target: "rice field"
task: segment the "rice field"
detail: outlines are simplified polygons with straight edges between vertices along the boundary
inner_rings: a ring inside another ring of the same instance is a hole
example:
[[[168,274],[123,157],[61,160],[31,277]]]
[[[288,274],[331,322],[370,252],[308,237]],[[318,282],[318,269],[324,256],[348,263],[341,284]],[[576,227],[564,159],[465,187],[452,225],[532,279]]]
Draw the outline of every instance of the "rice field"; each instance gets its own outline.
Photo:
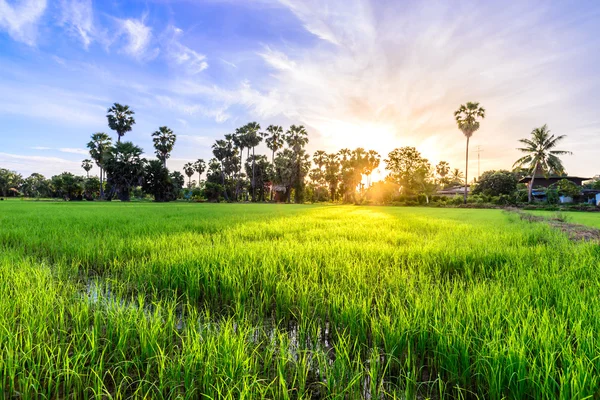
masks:
[[[546,224],[521,221],[518,216],[495,210],[328,206],[213,204],[36,203],[0,202],[0,389],[5,397],[48,399],[114,399],[137,398],[168,399],[405,399],[598,398],[600,394],[600,247],[594,243],[575,243]]]

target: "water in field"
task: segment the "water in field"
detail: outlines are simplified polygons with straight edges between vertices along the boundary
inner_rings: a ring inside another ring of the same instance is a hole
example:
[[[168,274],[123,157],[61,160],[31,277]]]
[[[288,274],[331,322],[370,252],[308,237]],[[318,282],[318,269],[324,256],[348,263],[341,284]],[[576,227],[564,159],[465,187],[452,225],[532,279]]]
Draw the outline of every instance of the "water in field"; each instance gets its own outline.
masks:
[[[596,338],[600,333],[599,254],[595,243],[575,243],[546,224],[530,223],[497,210],[471,210],[365,207],[175,204],[26,204],[11,202],[0,206],[0,368],[2,391],[28,398],[64,398],[73,393],[79,398],[421,398],[579,398],[596,395],[600,365]]]

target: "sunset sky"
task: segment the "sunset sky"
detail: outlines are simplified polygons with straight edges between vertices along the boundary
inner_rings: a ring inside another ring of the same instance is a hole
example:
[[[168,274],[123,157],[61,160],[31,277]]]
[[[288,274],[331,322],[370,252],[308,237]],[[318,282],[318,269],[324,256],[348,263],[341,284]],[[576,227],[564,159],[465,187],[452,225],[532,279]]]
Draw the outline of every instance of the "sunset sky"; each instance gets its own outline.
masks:
[[[66,170],[82,175],[81,160],[89,155],[85,147],[92,133],[102,131],[112,134],[106,124],[106,109],[116,101],[135,109],[137,125],[124,137],[143,147],[148,157],[154,157],[150,133],[165,124],[179,136],[169,166],[178,170],[187,161],[212,158],[210,147],[214,140],[254,119],[264,127],[270,124],[304,124],[310,135],[309,151],[362,147],[379,151],[383,159],[394,147],[415,146],[434,164],[443,159],[464,171],[464,137],[455,124],[452,113],[462,103],[478,100],[488,113],[471,142],[470,177],[477,175],[476,145],[482,146],[481,170],[509,168],[519,156],[517,139],[528,136],[532,129],[547,123],[553,133],[568,135],[562,147],[575,155],[563,158],[569,174],[592,176],[600,173],[595,163],[600,153],[600,1],[585,1],[363,0],[0,0],[0,167],[16,170],[26,176],[35,171],[49,176]]]

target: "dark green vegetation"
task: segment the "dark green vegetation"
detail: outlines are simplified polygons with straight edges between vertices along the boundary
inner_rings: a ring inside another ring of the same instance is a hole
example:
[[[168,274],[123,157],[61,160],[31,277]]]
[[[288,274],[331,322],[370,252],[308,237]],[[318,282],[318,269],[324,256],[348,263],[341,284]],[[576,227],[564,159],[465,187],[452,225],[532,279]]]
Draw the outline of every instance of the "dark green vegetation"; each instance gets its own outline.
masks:
[[[518,216],[495,210],[479,210],[327,206],[307,206],[122,203],[39,203],[8,201],[0,202],[0,391],[25,398],[280,398],[492,398],[597,398],[600,377],[599,338],[600,333],[599,252],[596,244],[572,242],[548,225],[522,221]]]

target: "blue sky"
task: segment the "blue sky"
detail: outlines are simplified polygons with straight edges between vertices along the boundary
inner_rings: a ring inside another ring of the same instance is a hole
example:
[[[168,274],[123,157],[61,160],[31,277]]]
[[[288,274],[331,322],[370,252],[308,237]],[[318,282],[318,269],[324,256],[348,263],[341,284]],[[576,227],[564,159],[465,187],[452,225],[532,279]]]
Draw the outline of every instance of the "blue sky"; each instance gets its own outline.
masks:
[[[564,160],[569,173],[590,176],[600,173],[595,163],[600,147],[600,3],[596,1],[520,1],[266,0],[158,0],[136,1],[112,0],[0,0],[0,167],[14,169],[26,175],[37,171],[49,176],[64,171],[83,173],[79,165],[87,153],[85,147],[91,133],[108,130],[105,110],[114,102],[129,104],[136,112],[137,125],[125,137],[144,148],[148,157],[154,157],[150,134],[163,124],[171,127],[179,136],[169,166],[179,170],[186,161],[211,158],[210,145],[217,138],[252,120],[265,127],[270,124],[305,124],[310,134],[309,150],[363,147],[379,151],[384,156],[395,147],[414,145],[434,163],[443,159],[464,170],[464,138],[454,125],[452,113],[462,102],[479,101],[487,110],[487,117],[472,141],[472,149],[481,144],[481,169],[509,168],[518,156],[516,140],[527,136],[532,129],[547,123],[553,133],[568,135],[563,147],[575,153]],[[468,171],[473,177],[478,170],[474,153]]]

